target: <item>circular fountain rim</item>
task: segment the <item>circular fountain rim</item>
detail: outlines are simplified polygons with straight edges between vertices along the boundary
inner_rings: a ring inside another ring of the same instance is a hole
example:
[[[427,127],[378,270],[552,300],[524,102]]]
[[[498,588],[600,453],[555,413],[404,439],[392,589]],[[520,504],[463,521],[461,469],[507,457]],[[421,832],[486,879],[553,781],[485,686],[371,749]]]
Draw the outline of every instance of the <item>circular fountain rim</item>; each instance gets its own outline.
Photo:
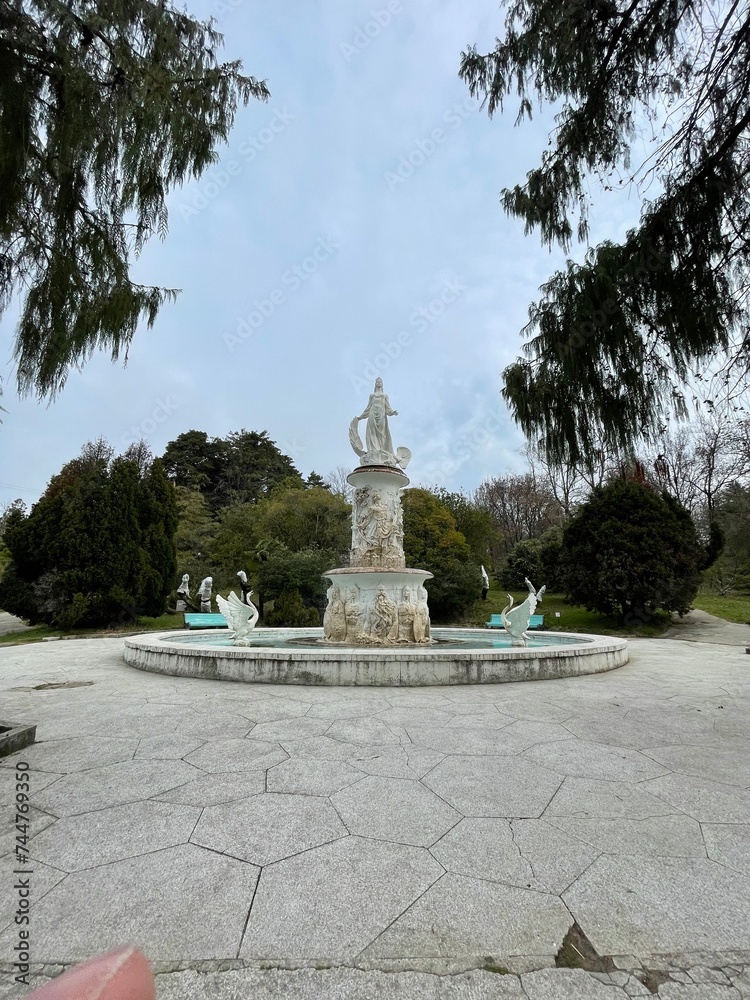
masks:
[[[174,641],[175,631],[142,634],[125,638],[124,662],[136,668],[165,674],[258,683],[331,685],[396,686],[442,685],[552,679],[606,671],[624,665],[628,660],[628,641],[617,637],[566,633],[544,632],[547,637],[581,638],[578,644],[473,649],[397,646],[370,647],[342,646],[307,649],[271,647],[205,645],[195,646]],[[278,635],[280,641],[289,638],[322,634],[322,629],[263,629],[257,633]],[[489,629],[447,629],[436,629],[440,634],[453,633],[459,638],[468,632],[498,634]]]

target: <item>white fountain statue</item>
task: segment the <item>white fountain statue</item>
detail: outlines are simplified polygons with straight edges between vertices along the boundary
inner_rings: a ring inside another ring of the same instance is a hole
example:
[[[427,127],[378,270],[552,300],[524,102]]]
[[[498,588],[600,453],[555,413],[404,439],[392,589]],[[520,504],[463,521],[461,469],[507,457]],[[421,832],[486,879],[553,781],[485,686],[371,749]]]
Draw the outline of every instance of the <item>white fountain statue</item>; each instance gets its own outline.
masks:
[[[508,593],[509,603],[501,613],[501,617],[507,633],[511,636],[512,646],[526,647],[529,637],[527,633],[531,617],[535,612],[536,607],[542,600],[547,585],[543,586],[537,591],[532,583],[526,578],[525,582],[529,591],[529,595],[523,603],[513,609],[514,598]]]
[[[393,448],[388,418],[397,415],[384,392],[382,380],[378,378],[365,410],[350,423],[349,440],[361,463],[347,478],[353,487],[352,538],[349,567],[333,569],[324,575],[333,583],[328,592],[328,605],[324,617],[324,641],[335,644],[381,646],[430,642],[429,613],[424,582],[433,576],[428,571],[407,568],[403,548],[403,516],[400,492],[410,483],[403,471],[412,456],[409,448]],[[358,429],[359,420],[367,420],[364,447]]]
[[[245,596],[247,603],[243,602],[232,590],[227,599],[217,594],[216,598],[220,611],[226,619],[233,637],[232,645],[237,646],[246,646],[251,645],[251,634],[259,618],[259,612],[249,599],[253,592],[251,589]]]

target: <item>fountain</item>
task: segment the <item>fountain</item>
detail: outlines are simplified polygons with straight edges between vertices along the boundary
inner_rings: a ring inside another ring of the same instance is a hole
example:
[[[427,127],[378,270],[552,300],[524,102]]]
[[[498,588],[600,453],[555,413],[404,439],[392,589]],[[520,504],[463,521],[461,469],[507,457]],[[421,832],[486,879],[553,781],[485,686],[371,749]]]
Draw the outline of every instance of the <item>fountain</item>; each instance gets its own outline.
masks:
[[[330,569],[324,575],[330,582],[322,629],[256,628],[257,612],[233,593],[220,603],[230,625],[228,632],[153,633],[126,638],[124,660],[136,668],[174,675],[251,682],[336,685],[395,685],[412,686],[538,680],[607,671],[628,661],[627,641],[618,638],[560,633],[527,634],[529,619],[545,589],[536,590],[528,580],[529,598],[517,608],[503,610],[504,634],[485,629],[431,628],[426,581],[433,577],[428,571],[405,566],[401,493],[410,483],[404,471],[412,455],[406,447],[393,448],[388,417],[396,416],[378,378],[365,410],[351,422],[348,438],[361,463],[347,478],[353,487],[352,538],[349,566]],[[359,434],[359,422],[367,420],[364,445]]]

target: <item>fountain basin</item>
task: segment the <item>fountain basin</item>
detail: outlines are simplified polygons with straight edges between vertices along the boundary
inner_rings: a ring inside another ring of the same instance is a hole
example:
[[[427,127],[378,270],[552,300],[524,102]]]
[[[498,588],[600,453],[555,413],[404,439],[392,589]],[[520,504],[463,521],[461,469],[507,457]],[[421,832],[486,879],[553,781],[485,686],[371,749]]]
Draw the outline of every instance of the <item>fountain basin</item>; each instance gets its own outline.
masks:
[[[149,633],[125,639],[124,662],[138,669],[169,675],[255,683],[346,686],[428,686],[546,680],[602,672],[620,667],[628,661],[628,643],[622,638],[547,632],[534,635],[526,648],[511,647],[508,635],[488,629],[433,628],[432,635],[437,642],[429,646],[412,645],[375,647],[322,645],[323,629],[259,629],[254,631],[252,647],[233,647],[230,635],[207,631]]]

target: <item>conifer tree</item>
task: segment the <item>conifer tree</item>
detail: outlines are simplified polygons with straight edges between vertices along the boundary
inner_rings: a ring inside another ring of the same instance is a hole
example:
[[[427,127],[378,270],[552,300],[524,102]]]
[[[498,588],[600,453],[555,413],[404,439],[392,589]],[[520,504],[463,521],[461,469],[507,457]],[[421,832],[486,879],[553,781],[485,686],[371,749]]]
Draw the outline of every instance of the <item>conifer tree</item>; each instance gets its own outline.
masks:
[[[506,369],[504,394],[524,432],[556,462],[575,462],[601,448],[627,450],[638,437],[652,435],[672,411],[685,416],[685,383],[697,371],[723,357],[727,382],[744,381],[750,364],[750,198],[747,179],[750,172],[750,5],[729,0],[506,0],[506,31],[491,52],[464,51],[460,71],[472,94],[483,99],[490,115],[517,99],[517,124],[545,101],[558,103],[556,126],[539,165],[527,174],[526,181],[502,192],[504,211],[525,221],[527,233],[537,229],[543,244],[569,250],[574,240],[588,241],[591,188],[648,183],[653,194],[643,202],[640,221],[621,242],[607,241],[588,249],[582,264],[570,260],[542,286],[542,298],[530,308],[524,357]],[[651,145],[643,162],[630,162],[644,142]]]
[[[129,263],[152,235],[166,236],[167,226],[166,193],[176,185],[201,174],[216,158],[216,147],[227,138],[238,104],[269,96],[265,83],[242,74],[239,61],[221,63],[216,56],[222,40],[210,23],[200,23],[164,0],[0,0],[0,315],[17,291],[23,298],[15,345],[19,391],[52,397],[63,387],[70,368],[79,366],[97,349],[107,350],[114,359],[126,352],[140,319],[152,326],[161,305],[176,291],[132,282]]]

